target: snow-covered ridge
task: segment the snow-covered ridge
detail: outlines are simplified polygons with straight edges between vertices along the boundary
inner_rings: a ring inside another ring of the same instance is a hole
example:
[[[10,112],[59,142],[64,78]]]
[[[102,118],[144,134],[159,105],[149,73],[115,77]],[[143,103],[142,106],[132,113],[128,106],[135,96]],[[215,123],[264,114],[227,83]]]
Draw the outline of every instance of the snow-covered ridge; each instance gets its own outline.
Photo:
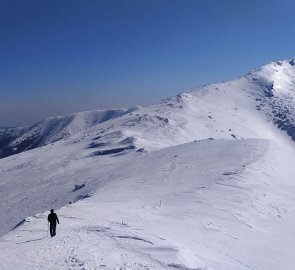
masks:
[[[86,111],[65,116],[50,117],[43,120],[34,125],[21,128],[0,128],[0,158],[1,158],[39,147],[71,136],[87,129],[98,124],[123,115],[136,110],[140,107],[134,107],[128,110],[126,109],[100,110],[92,111]]]
[[[294,59],[283,61],[272,62],[239,78],[217,84],[213,84],[197,88],[196,90],[165,99],[153,105],[144,108],[135,107],[128,110],[122,109],[116,110],[84,112],[62,117],[55,117],[46,119],[30,127],[10,129],[0,129],[0,157],[4,157],[54,142],[58,140],[74,136],[76,140],[81,140],[74,135],[84,132],[85,136],[102,137],[108,133],[115,134],[121,134],[121,136],[115,139],[116,143],[122,136],[126,139],[131,137],[138,148],[159,149],[165,147],[198,139],[215,138],[231,139],[242,138],[266,138],[271,139],[276,128],[281,129],[294,140],[295,136],[295,72]]]
[[[68,125],[54,125],[49,118],[43,131],[48,139],[43,147],[39,147],[0,160],[0,195],[1,199],[0,226],[0,235],[8,233],[0,239],[0,269],[52,269],[56,266],[67,269],[113,269],[223,270],[250,269],[273,270],[294,270],[294,254],[295,220],[294,147],[294,85],[295,72],[293,59],[268,64],[239,78],[222,83],[209,85],[165,99],[148,107],[129,109],[117,117],[109,118],[89,116],[83,113]],[[46,209],[64,207],[57,210],[62,220],[57,237],[50,242],[46,237]],[[22,135],[17,135],[15,141],[19,141]]]
[[[11,187],[10,196],[14,200],[8,209],[16,214],[19,207],[28,212],[23,206],[24,202],[33,207],[40,207],[51,196],[51,205],[57,204],[56,198],[67,200],[72,196],[89,197],[85,199],[57,210],[61,223],[58,227],[58,235],[52,239],[47,238],[46,213],[30,217],[0,240],[2,270],[19,269],[52,269],[57,265],[63,269],[107,269],[142,270],[146,269],[169,270],[179,269],[184,270],[246,270],[250,269],[273,270],[281,269],[292,270],[294,265],[293,252],[295,187],[291,177],[294,172],[294,150],[288,148],[281,148],[276,144],[267,140],[251,139],[243,140],[205,140],[167,148],[149,153],[131,153],[127,155],[81,158],[74,145],[67,147],[59,143],[62,148],[58,150],[53,146],[46,146],[46,151],[40,148],[3,160],[13,183],[20,172],[26,180],[23,186]],[[9,204],[7,193],[0,196]],[[98,189],[94,195],[91,191],[94,187]],[[2,205],[6,209],[10,205]]]
[[[152,150],[206,138],[224,139],[258,138],[271,139],[279,137],[288,137],[294,140],[295,118],[294,104],[295,92],[295,68],[292,60],[277,62],[273,62],[246,75],[230,81],[200,87],[190,92],[177,95],[163,100],[153,105],[141,109],[137,111],[98,125],[86,131],[83,136],[75,137],[75,141],[91,138],[101,144],[104,143],[105,138],[113,138],[115,142],[124,139],[133,138],[133,144],[138,148],[144,148],[148,150]],[[107,139],[107,144],[111,145],[111,140]]]
[[[35,182],[46,180],[50,183],[63,181],[72,177],[70,170],[66,176],[61,173],[60,169],[65,172],[65,168],[71,167],[74,174],[80,175],[87,167],[88,161],[112,158],[113,156],[130,153],[137,151],[142,152],[160,149],[180,144],[206,139],[229,139],[233,140],[250,138],[267,139],[272,140],[282,145],[290,144],[291,139],[274,124],[275,120],[272,109],[274,100],[281,100],[282,117],[287,118],[294,125],[294,112],[283,113],[283,108],[294,101],[272,89],[273,95],[269,95],[269,84],[279,85],[280,76],[275,77],[279,68],[285,75],[284,81],[290,81],[288,93],[293,96],[292,84],[294,67],[289,60],[281,63],[271,63],[242,77],[226,82],[202,87],[188,93],[184,93],[168,98],[148,107],[105,111],[84,112],[63,117],[49,118],[33,126],[15,138],[9,145],[18,151],[30,149],[56,141],[53,145],[47,145],[42,149],[38,149],[3,159],[2,158],[0,175],[4,192],[7,192],[6,179],[14,178],[8,182],[12,184],[15,180],[15,186],[23,178],[31,178],[31,172],[43,167]],[[26,208],[22,203],[13,209],[23,208],[21,212],[13,215],[13,211],[1,219],[3,225],[2,232],[6,231],[28,215],[45,210],[48,205],[59,207],[71,200],[75,200],[77,194],[70,193],[73,187],[66,186],[65,190],[69,192],[69,196],[59,196],[58,200],[47,196],[42,204],[36,203],[37,199],[29,196],[30,208]],[[94,178],[92,185],[88,185],[89,191],[96,188],[97,183]],[[39,164],[39,160],[43,160],[43,155],[46,161]],[[37,184],[37,187],[43,190],[42,185]],[[6,151],[6,147],[1,147],[1,151]],[[51,172],[50,163],[54,165]],[[19,133],[22,129],[16,129]],[[25,147],[21,148],[22,143]]]

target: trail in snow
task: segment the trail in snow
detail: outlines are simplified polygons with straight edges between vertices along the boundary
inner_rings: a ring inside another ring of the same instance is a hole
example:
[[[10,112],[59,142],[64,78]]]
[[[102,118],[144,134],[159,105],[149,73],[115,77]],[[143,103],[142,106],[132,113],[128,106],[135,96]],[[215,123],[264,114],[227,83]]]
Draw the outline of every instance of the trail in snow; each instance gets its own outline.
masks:
[[[289,165],[284,163],[286,158],[293,163],[293,150],[286,149],[282,152],[280,147],[263,140],[239,140],[235,141],[219,140],[207,140],[165,149],[148,154],[135,154],[137,159],[131,158],[119,163],[112,175],[112,180],[102,185],[92,197],[62,208],[57,211],[61,222],[57,229],[57,235],[54,239],[46,238],[46,216],[40,215],[31,219],[2,238],[0,244],[1,251],[0,258],[2,270],[13,269],[213,269],[217,270],[252,269],[278,270],[283,264],[285,269],[291,270],[293,266],[293,247],[292,238],[295,234],[294,224],[295,192],[290,176],[293,171]],[[170,173],[163,183],[163,178],[167,177],[168,167]],[[172,161],[167,168],[167,159]],[[260,171],[262,165],[266,170]],[[288,235],[282,233],[288,230]],[[92,173],[99,173],[98,169]]]

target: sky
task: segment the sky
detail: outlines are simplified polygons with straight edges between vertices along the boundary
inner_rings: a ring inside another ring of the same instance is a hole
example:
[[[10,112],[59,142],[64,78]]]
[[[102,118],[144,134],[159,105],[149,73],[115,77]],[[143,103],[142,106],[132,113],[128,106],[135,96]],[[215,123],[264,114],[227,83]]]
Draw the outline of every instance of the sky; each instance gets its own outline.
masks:
[[[295,1],[291,0],[113,0],[100,1],[96,0],[52,0],[48,1],[30,0],[0,0],[0,126],[22,126],[31,124],[46,117],[88,110],[127,107],[152,104],[162,98],[193,89],[204,84],[227,80],[243,74],[270,61],[287,59],[295,57],[294,46],[295,42],[294,27]]]

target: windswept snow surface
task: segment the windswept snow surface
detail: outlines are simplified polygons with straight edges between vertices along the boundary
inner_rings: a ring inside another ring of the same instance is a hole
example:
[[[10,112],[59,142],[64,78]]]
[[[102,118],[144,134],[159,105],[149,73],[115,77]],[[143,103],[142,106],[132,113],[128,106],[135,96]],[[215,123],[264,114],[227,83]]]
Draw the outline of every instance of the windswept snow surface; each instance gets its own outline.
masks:
[[[295,209],[294,168],[285,162],[294,162],[294,151],[290,148],[283,149],[267,140],[249,139],[245,140],[206,140],[177,146],[149,153],[133,153],[113,166],[110,179],[101,179],[97,192],[91,197],[57,210],[61,223],[58,227],[58,234],[54,239],[48,238],[46,213],[27,218],[26,222],[3,237],[0,242],[0,253],[1,269],[168,269],[265,269],[269,270],[286,269],[293,269],[294,263]],[[105,165],[97,163],[97,167],[84,173],[90,177],[97,177],[104,174],[106,170]],[[112,157],[120,161],[122,156]]]
[[[0,269],[180,269],[184,270],[197,269],[227,270],[238,269],[273,270],[294,270],[295,206],[295,154],[294,146],[295,114],[294,107],[295,67],[294,60],[273,62],[232,81],[205,86],[188,93],[180,94],[144,108],[136,107],[106,121],[85,121],[84,115],[77,123],[61,129],[48,128],[45,136],[48,144],[0,160],[0,194],[1,200],[0,225],[0,235],[4,235],[0,241]],[[46,209],[56,208],[61,221],[57,236],[52,239],[47,237]],[[68,136],[60,136],[65,130],[69,131]],[[15,141],[22,141],[21,136],[16,136]]]

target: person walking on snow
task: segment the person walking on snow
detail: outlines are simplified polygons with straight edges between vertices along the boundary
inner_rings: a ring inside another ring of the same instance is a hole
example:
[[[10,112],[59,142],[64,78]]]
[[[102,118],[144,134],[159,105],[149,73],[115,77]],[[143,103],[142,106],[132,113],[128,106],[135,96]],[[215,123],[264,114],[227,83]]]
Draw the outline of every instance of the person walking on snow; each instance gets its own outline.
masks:
[[[56,234],[56,223],[60,224],[59,223],[59,220],[56,213],[55,214],[53,209],[51,209],[51,213],[48,216],[48,221],[50,224],[50,233],[51,237],[54,237]]]

